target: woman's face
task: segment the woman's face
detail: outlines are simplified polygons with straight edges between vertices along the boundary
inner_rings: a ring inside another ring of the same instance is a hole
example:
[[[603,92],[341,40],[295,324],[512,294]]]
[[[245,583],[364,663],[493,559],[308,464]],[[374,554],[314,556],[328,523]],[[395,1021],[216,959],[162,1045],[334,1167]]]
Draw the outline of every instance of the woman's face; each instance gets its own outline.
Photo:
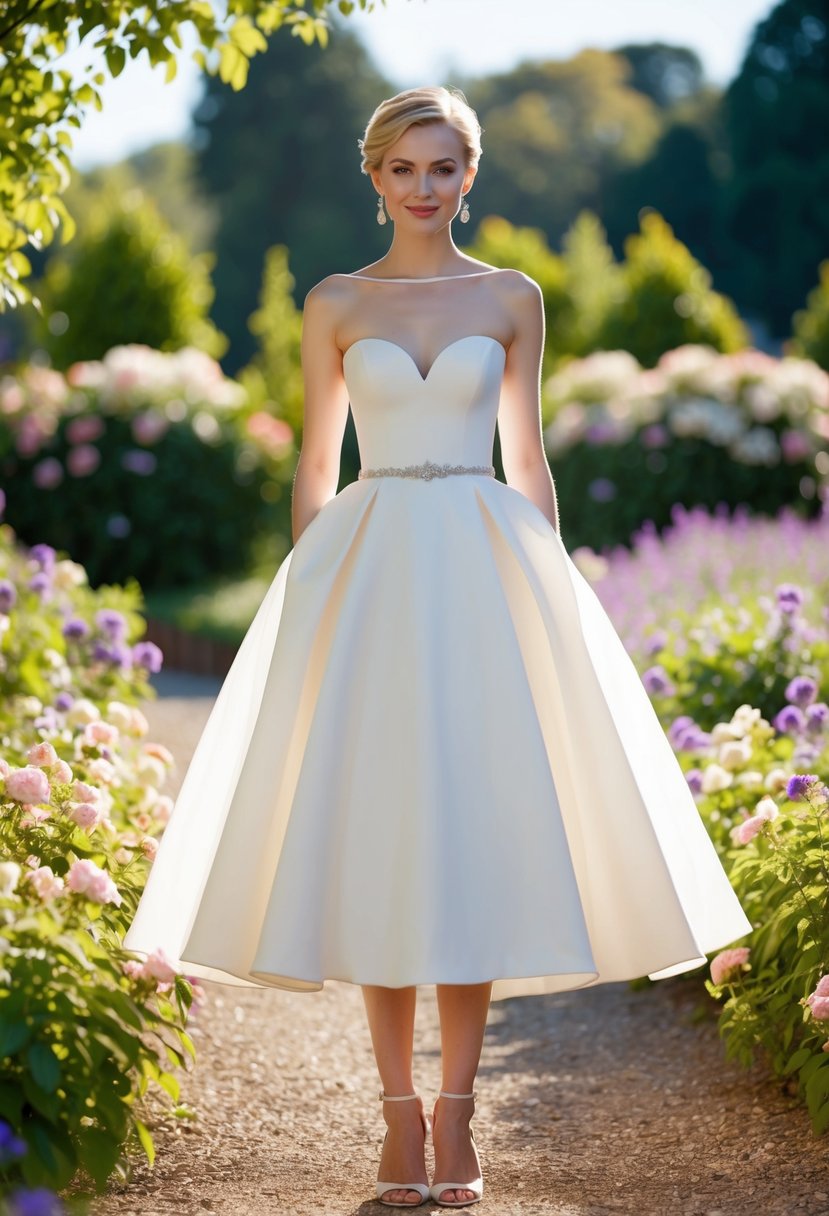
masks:
[[[413,125],[386,151],[380,170],[372,170],[371,177],[376,189],[385,196],[385,207],[394,222],[414,231],[430,232],[449,224],[460,208],[462,194],[467,192],[475,175],[475,168],[466,168],[462,141],[457,131],[446,122],[432,122],[422,125]]]

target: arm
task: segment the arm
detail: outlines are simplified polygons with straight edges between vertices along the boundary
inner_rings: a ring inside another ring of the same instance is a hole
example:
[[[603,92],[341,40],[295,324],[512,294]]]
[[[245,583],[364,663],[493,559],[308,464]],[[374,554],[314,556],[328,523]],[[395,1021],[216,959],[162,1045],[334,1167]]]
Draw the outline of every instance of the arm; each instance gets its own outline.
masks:
[[[292,531],[294,544],[324,504],[335,495],[339,478],[342,443],[349,405],[347,389],[342,375],[342,356],[335,339],[337,289],[324,281],[308,292],[304,304],[301,348],[304,388],[304,414],[302,443],[293,484],[292,503]]]
[[[533,502],[547,518],[555,530],[560,534],[557,498],[543,443],[540,401],[541,362],[544,344],[544,315],[541,291],[532,280],[523,275],[510,285],[511,309],[515,327],[515,336],[508,350],[498,415],[498,425],[502,462],[507,483]]]

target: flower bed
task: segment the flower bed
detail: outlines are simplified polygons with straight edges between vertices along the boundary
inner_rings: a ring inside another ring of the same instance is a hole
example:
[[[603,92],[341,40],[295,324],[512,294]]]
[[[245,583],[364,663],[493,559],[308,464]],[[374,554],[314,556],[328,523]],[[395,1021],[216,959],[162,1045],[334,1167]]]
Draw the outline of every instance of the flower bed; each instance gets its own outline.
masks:
[[[597,548],[627,542],[646,519],[661,528],[669,523],[674,505],[715,507],[745,504],[759,514],[772,515],[788,504],[807,516],[817,512],[829,478],[829,375],[811,361],[793,358],[776,359],[752,349],[725,356],[708,347],[688,345],[666,353],[654,369],[645,369],[626,351],[600,352],[568,364],[544,384],[545,443],[561,500],[563,526],[569,543]]]
[[[44,540],[73,554],[84,565],[93,584],[136,578],[144,589],[195,584],[208,576],[245,570],[264,537],[289,527],[289,483],[296,451],[290,426],[253,407],[239,385],[223,376],[217,362],[193,348],[167,354],[138,345],[113,348],[102,361],[74,364],[65,375],[52,369],[28,365],[16,376],[0,378],[0,468],[8,494],[7,517],[25,541]]]
[[[576,555],[626,642],[678,757],[710,835],[754,929],[749,939],[713,958],[707,991],[724,1002],[719,1022],[729,1056],[749,1065],[759,1052],[778,1075],[791,1079],[807,1105],[816,1134],[829,1129],[829,793],[829,710],[825,698],[829,688],[829,512],[809,523],[788,512],[778,521],[716,518],[699,511],[677,513],[674,526],[662,539],[646,528],[631,551],[620,549],[606,558],[587,552]]]
[[[186,1028],[193,998],[204,995],[159,952],[140,962],[121,947],[173,802],[163,789],[173,758],[163,746],[147,740],[148,723],[136,703],[152,694],[147,677],[162,664],[159,648],[140,638],[143,627],[137,588],[90,590],[83,568],[42,543],[27,550],[18,545],[9,526],[0,526],[0,680],[3,688],[0,758],[0,1198],[28,1212],[41,1188],[60,1190],[73,1180],[90,1181],[100,1193],[112,1173],[127,1174],[130,1148],[140,1145],[152,1161],[153,1143],[137,1102],[151,1083],[181,1117],[191,1113],[179,1101],[178,1073],[194,1053]]]

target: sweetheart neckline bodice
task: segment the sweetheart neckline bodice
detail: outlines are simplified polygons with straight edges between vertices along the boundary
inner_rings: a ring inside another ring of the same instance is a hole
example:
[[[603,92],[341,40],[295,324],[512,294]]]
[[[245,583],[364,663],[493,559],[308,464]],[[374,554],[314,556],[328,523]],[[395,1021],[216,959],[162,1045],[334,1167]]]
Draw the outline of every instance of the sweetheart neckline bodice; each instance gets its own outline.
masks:
[[[481,334],[469,334],[454,340],[440,349],[435,356],[424,376],[415,359],[407,349],[393,340],[377,336],[364,336],[351,343],[343,353],[343,363],[355,347],[372,342],[384,344],[392,347],[401,352],[409,361],[423,384],[427,383],[435,367],[443,356],[450,350],[462,343],[475,339],[492,342],[500,348],[506,358],[506,349],[501,341],[489,335]]]

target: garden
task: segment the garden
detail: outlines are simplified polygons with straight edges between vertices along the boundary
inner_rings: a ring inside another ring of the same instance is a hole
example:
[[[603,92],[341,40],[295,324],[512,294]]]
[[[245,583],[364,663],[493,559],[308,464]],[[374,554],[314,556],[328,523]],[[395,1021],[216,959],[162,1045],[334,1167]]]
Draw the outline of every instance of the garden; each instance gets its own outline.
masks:
[[[192,1023],[208,996],[160,950],[139,961],[122,944],[174,806],[168,785],[175,758],[144,716],[165,657],[146,634],[153,621],[237,647],[291,543],[291,486],[302,438],[301,293],[320,256],[334,264],[323,211],[285,225],[293,242],[241,249],[219,228],[221,293],[213,292],[213,251],[188,243],[210,221],[175,154],[75,186],[80,221],[75,237],[45,257],[42,237],[70,220],[42,163],[44,204],[30,205],[0,184],[17,228],[3,249],[4,300],[28,305],[30,272],[43,304],[0,334],[0,1145],[1,1216],[51,1216],[78,1211],[156,1154],[149,1108],[185,1123],[199,1115],[188,1101],[187,1076],[197,1063]],[[593,188],[560,198],[547,180],[543,217],[532,189],[516,199],[495,138],[491,191],[503,214],[484,215],[464,251],[493,265],[524,269],[541,287],[546,321],[539,424],[558,495],[564,544],[606,609],[636,665],[753,933],[680,980],[698,995],[701,1016],[716,1019],[726,1057],[747,1069],[759,1063],[802,1107],[804,1125],[816,1139],[829,1131],[829,269],[809,245],[802,276],[783,285],[789,305],[804,281],[812,286],[781,322],[777,293],[767,308],[781,341],[762,343],[663,213],[651,206],[600,215],[602,196],[637,197],[646,168],[664,166],[669,135],[696,136],[709,100],[696,111],[666,109],[648,162],[601,163]],[[244,211],[258,188],[224,184],[234,140],[205,106],[223,161],[201,166],[240,232],[262,234],[263,220]],[[572,68],[584,94],[636,103],[625,111],[638,148],[656,119],[636,89],[581,63]],[[263,35],[243,12],[222,51],[219,75],[239,92]],[[312,57],[313,71],[293,82],[333,117],[332,78],[355,113],[365,113],[350,60],[329,79]],[[743,307],[762,277],[754,251],[733,256],[720,233],[718,281],[739,264]],[[719,220],[757,185],[746,175],[698,205]],[[141,185],[141,165],[181,207],[177,226]],[[351,420],[343,444],[340,489],[357,477],[359,453]],[[302,42],[321,40],[317,4],[294,21]],[[481,91],[497,134],[502,78]],[[512,83],[525,102],[542,86],[519,75]],[[252,264],[260,277],[255,310],[246,295]],[[33,237],[33,258],[20,252],[25,234]],[[504,214],[539,218],[513,226]]]

